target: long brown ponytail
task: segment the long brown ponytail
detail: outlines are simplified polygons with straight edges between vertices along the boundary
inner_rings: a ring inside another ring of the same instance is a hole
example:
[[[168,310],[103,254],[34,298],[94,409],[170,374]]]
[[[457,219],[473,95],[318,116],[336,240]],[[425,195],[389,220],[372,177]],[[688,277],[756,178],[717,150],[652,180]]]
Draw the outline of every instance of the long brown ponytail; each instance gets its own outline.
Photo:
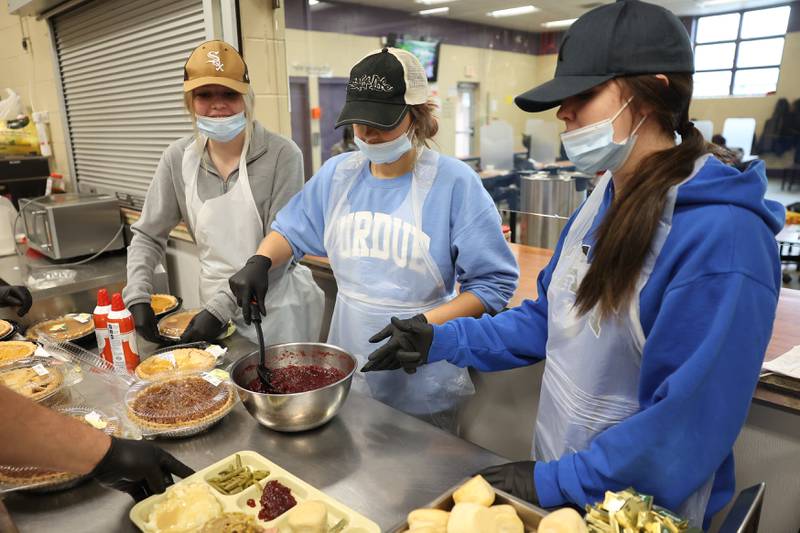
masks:
[[[577,292],[575,305],[580,314],[585,314],[598,305],[602,316],[606,317],[626,307],[634,293],[636,282],[660,219],[668,190],[689,176],[698,158],[705,153],[711,152],[724,157],[723,153],[706,143],[700,131],[689,121],[688,110],[693,87],[691,74],[668,74],[668,84],[652,75],[623,77],[618,80],[633,98],[631,105],[634,111],[646,105],[651,109],[647,121],[655,121],[664,132],[671,136],[675,132],[681,135],[682,142],[677,146],[650,154],[639,163],[611,206],[598,229],[592,262]]]

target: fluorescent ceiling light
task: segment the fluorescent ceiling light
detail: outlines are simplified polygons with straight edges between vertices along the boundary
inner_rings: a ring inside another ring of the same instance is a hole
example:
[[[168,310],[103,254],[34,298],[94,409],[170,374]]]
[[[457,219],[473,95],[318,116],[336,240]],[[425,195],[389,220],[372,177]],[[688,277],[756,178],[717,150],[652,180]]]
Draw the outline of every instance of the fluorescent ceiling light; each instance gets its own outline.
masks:
[[[541,25],[546,28],[556,28],[567,27],[573,24],[578,18],[573,18],[571,19],[566,19],[546,22]]]
[[[487,16],[497,18],[514,16],[532,13],[538,11],[539,9],[532,5],[522,6],[513,8],[497,10],[493,11],[487,13]]]
[[[738,2],[740,0],[704,0],[700,2],[700,6],[704,8],[714,6],[727,4],[734,3]]]
[[[318,4],[319,4],[319,0],[308,0],[308,5],[310,6],[314,6]]]
[[[417,4],[432,5],[441,4],[445,3],[449,3],[454,1],[456,0],[415,0]]]
[[[424,16],[428,15],[445,14],[449,12],[450,7],[441,7],[437,8],[434,8],[422,10],[418,12],[418,14]]]

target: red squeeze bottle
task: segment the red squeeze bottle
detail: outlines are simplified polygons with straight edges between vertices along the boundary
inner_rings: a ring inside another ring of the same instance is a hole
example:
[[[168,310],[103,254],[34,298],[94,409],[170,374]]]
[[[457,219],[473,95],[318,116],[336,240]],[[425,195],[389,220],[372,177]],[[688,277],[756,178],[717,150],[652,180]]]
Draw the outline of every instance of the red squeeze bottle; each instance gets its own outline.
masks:
[[[98,291],[97,298],[97,305],[93,313],[93,319],[97,341],[99,355],[107,361],[113,364],[111,349],[110,345],[108,341],[109,337],[108,330],[108,315],[111,310],[107,289],[102,288]]]
[[[112,297],[111,311],[108,315],[108,329],[110,349],[112,356],[112,361],[115,371],[132,373],[140,361],[134,322],[132,315],[125,307],[120,293],[114,293]]]

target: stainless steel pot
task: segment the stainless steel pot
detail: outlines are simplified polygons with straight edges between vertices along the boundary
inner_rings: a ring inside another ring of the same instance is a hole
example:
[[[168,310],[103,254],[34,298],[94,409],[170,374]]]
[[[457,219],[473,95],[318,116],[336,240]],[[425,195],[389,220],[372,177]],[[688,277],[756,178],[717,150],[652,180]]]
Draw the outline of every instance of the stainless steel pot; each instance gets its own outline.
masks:
[[[525,213],[520,219],[520,243],[543,248],[554,249],[569,217],[587,196],[587,190],[591,178],[583,174],[571,172],[544,171],[520,176],[520,212]]]

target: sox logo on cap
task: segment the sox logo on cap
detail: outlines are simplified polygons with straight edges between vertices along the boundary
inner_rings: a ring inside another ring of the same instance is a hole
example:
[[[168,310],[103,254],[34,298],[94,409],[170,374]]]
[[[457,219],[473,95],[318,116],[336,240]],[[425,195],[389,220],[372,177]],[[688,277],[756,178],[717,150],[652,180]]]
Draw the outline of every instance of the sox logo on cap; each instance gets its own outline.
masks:
[[[222,61],[219,56],[219,51],[209,51],[207,55],[209,59],[206,63],[212,63],[216,71],[224,71],[224,65]]]

